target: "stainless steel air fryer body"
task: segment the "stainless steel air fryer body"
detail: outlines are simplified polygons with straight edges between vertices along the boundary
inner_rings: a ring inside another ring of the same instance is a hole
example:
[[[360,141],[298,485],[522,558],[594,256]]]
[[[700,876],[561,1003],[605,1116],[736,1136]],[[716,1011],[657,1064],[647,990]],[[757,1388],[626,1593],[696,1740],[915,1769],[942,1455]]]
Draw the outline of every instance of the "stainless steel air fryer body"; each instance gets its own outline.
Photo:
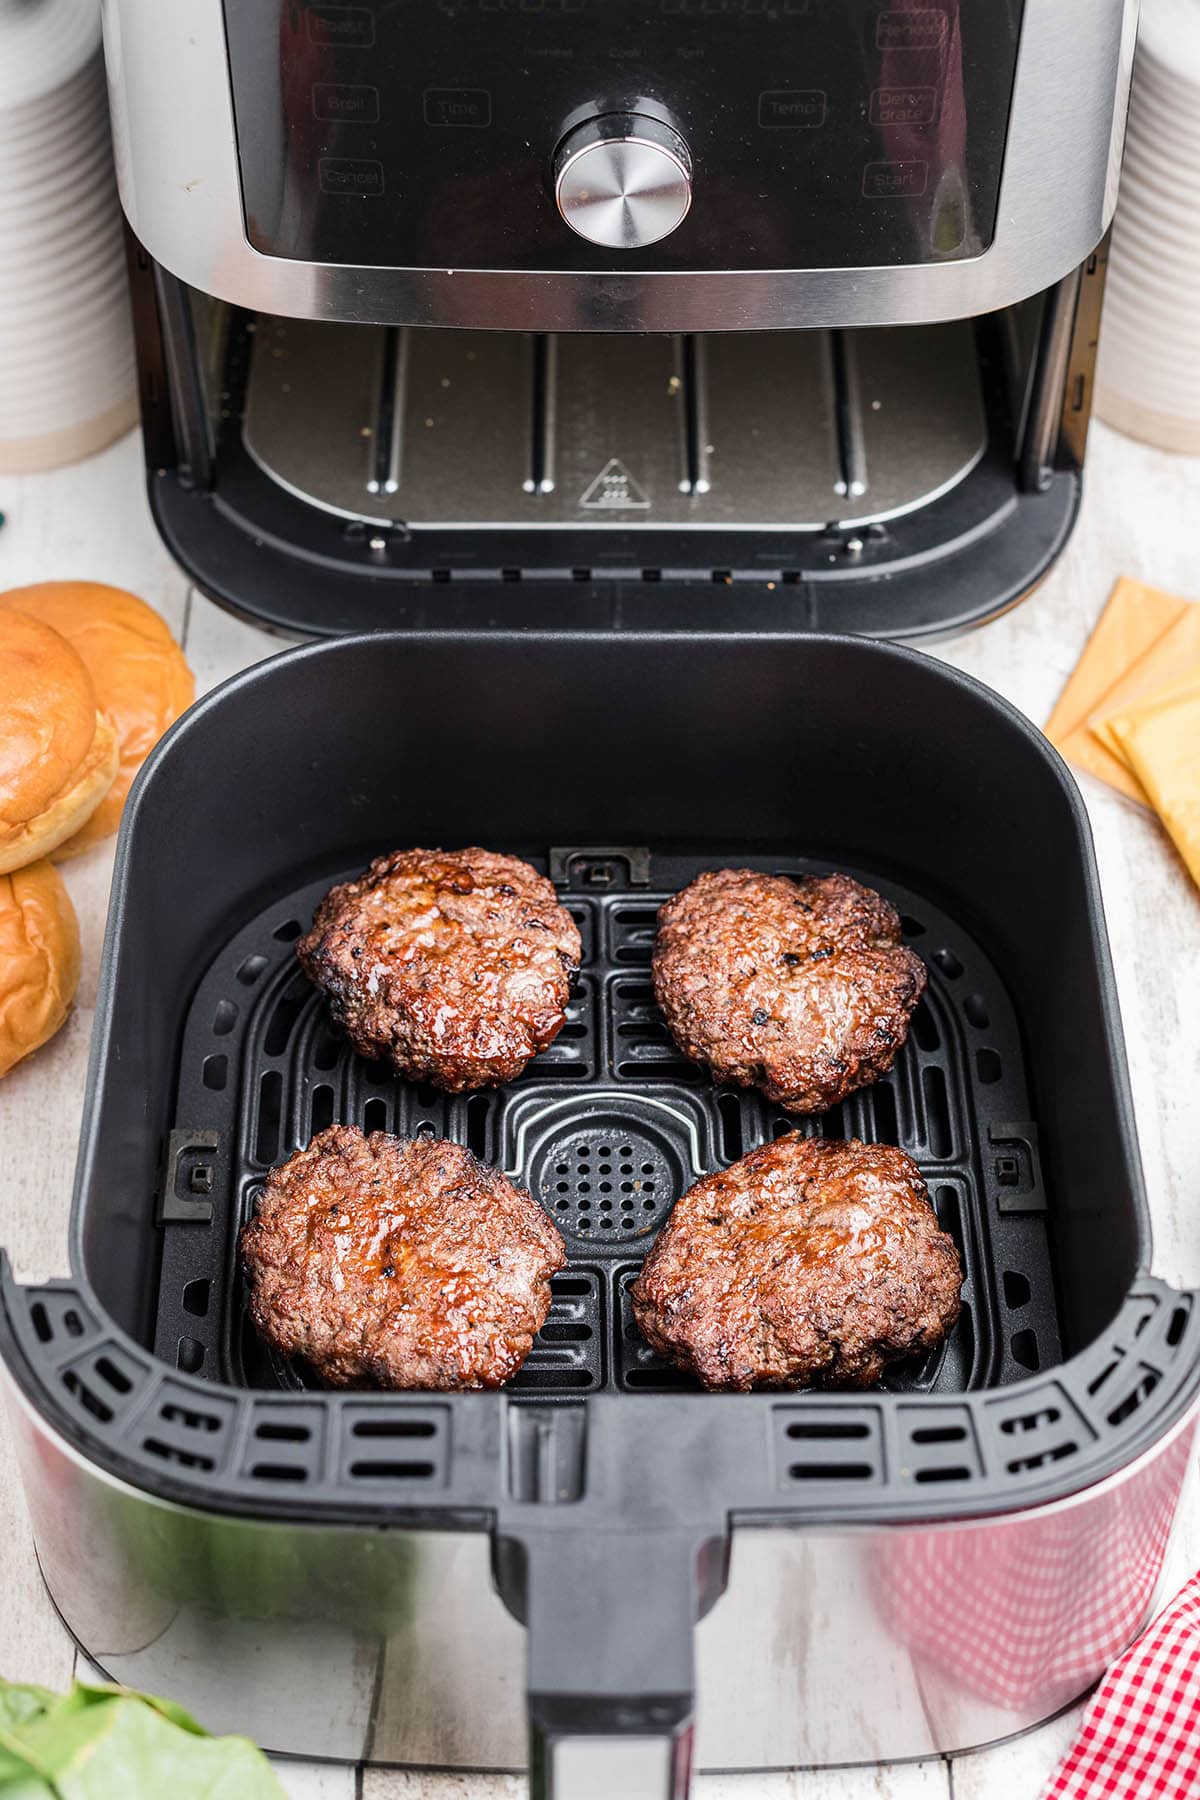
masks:
[[[456,0],[405,0],[404,5],[233,5],[197,0],[184,11],[152,0],[105,0],[105,22],[123,200],[134,233],[152,258],[196,290],[250,309],[293,317],[535,331],[701,331],[864,326],[965,318],[1000,309],[1050,288],[1084,262],[1109,227],[1115,203],[1137,0],[943,0],[927,7],[867,0],[612,0],[548,0],[534,8]],[[642,182],[651,194],[687,189],[654,227],[611,244],[582,238],[559,211],[565,168],[604,134],[663,162],[663,169],[628,173],[625,209],[611,170],[594,173],[616,184],[611,235],[620,238]]]

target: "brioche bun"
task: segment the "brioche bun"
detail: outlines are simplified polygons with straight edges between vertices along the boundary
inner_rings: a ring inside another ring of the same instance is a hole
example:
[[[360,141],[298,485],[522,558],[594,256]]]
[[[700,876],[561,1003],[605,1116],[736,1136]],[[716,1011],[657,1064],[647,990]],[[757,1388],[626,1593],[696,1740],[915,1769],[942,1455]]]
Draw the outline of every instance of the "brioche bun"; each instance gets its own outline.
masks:
[[[0,1077],[56,1033],[67,1018],[79,979],[81,954],[77,918],[60,874],[47,859],[0,876]]]
[[[0,609],[0,874],[40,859],[79,830],[99,805],[116,777],[120,749],[114,729],[97,707],[94,685],[81,657],[55,629],[19,612]]]
[[[119,765],[114,783],[83,826],[53,850],[56,861],[75,855],[115,831],[134,775],[155,743],[194,699],[194,679],[180,649],[164,621],[150,606],[130,593],[90,581],[50,581],[0,593],[0,609],[15,610],[53,628],[72,645],[90,673],[99,704],[115,728],[119,743]]]

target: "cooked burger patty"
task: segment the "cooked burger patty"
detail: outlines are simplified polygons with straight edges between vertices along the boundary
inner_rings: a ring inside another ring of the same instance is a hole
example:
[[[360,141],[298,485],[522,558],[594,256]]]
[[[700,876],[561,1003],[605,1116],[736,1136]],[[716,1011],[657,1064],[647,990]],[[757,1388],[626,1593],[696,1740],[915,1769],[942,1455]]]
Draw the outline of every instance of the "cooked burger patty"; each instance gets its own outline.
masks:
[[[478,848],[453,852],[413,849],[376,858],[362,877],[334,887],[317,908],[311,930],[297,942],[297,954],[307,974],[328,997],[333,1016],[361,1054],[387,1059],[402,1076],[455,1092],[507,1082],[553,1041],[564,1023],[570,985],[581,960],[581,940],[573,919],[557,900],[553,885],[524,861]]]
[[[562,1239],[543,1209],[524,1191],[457,1144],[435,1140],[409,1140],[334,1124],[270,1174],[255,1216],[240,1233],[239,1250],[250,1289],[250,1313],[258,1333],[282,1354],[304,1358],[331,1386],[451,1389],[498,1387],[518,1371],[550,1309],[550,1277],[567,1261]]]
[[[708,1066],[717,1080],[761,1088],[771,1100],[797,1113],[820,1113],[889,1070],[928,980],[922,960],[902,942],[896,910],[879,894],[840,872],[798,880],[746,870],[729,869],[703,873],[660,909],[653,961],[654,992],[676,1042],[686,1055]]]
[[[863,1386],[876,1381],[889,1361],[929,1349],[943,1337],[958,1317],[963,1272],[953,1240],[940,1229],[919,1170],[908,1154],[891,1146],[812,1140],[792,1133],[699,1182],[679,1200],[631,1292],[636,1322],[654,1350],[697,1375],[707,1388],[746,1390],[754,1386]]]

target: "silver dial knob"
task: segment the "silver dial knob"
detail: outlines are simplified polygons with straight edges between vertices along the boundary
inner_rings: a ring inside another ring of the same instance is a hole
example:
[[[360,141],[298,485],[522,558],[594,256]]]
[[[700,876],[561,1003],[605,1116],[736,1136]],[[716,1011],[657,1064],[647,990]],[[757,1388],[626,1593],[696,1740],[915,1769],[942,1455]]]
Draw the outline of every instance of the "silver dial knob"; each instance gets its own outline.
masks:
[[[555,157],[555,195],[562,217],[575,232],[594,243],[611,249],[630,250],[648,246],[666,237],[681,223],[691,205],[691,157],[684,139],[668,126],[646,115],[610,114],[591,119],[566,135]]]

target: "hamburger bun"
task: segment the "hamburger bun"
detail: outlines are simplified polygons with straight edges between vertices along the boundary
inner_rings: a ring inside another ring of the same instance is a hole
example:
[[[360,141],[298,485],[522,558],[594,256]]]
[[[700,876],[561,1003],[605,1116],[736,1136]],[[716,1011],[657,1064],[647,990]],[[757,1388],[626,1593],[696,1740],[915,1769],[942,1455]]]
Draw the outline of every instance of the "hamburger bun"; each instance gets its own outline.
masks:
[[[60,874],[48,860],[42,860],[0,877],[0,1077],[54,1035],[66,1020],[80,975],[80,937],[75,913]]]
[[[116,830],[133,777],[155,743],[195,697],[194,679],[180,649],[164,621],[149,605],[128,592],[89,581],[50,581],[0,593],[0,609],[17,610],[53,628],[71,643],[90,673],[99,704],[115,728],[119,743],[119,768],[111,788],[83,826],[53,851],[56,861],[80,853]]]
[[[19,868],[49,853],[80,829],[110,790],[117,772],[119,747],[114,728],[97,708],[94,684],[80,656],[58,632],[35,618],[0,608],[0,874]]]

